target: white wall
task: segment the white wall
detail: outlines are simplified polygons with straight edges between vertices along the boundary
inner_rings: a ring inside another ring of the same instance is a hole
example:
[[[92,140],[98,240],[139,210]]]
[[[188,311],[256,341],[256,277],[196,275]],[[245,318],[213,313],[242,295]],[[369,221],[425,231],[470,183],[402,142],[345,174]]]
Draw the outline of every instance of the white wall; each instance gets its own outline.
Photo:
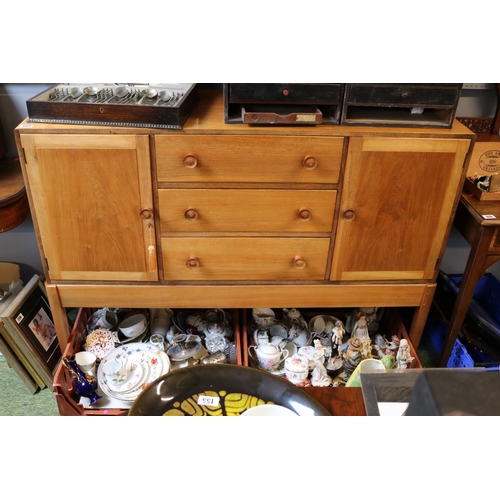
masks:
[[[24,278],[30,279],[33,273],[42,273],[42,267],[35,236],[31,216],[23,224],[8,232],[0,234],[0,261],[17,262],[21,267]],[[55,84],[32,84],[11,83],[7,84],[0,84],[0,115],[7,141],[8,155],[17,157],[17,152],[12,131],[27,115],[26,101]],[[457,116],[468,117],[493,117],[496,107],[496,90],[463,90],[457,111]],[[469,246],[457,230],[453,227],[447,246],[441,266],[444,272],[452,274],[459,274],[463,272],[468,253]],[[500,279],[500,262],[489,268],[491,272]]]

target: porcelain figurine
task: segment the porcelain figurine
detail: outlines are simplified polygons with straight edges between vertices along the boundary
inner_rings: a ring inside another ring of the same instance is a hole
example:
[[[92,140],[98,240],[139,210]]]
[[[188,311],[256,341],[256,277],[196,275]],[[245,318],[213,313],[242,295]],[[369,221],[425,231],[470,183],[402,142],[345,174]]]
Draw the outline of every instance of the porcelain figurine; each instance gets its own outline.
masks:
[[[367,325],[368,331],[370,336],[374,335],[378,330],[381,317],[384,309],[379,307],[363,307],[352,310],[349,315],[346,322],[346,332],[352,333],[355,324],[358,319],[359,313],[364,313]]]
[[[366,315],[362,310],[357,314],[357,318],[352,330],[351,337],[352,338],[364,339],[369,338],[368,324],[366,319]]]
[[[324,364],[325,356],[325,351],[319,340],[315,338],[314,343],[314,349],[313,357],[314,367],[311,374],[311,385],[319,387],[326,387],[330,385],[332,381],[331,377],[328,374],[326,368]]]
[[[368,336],[369,337],[363,337],[361,340],[362,344],[361,353],[362,360],[372,358],[372,346],[370,337]]]
[[[411,356],[410,351],[410,347],[406,339],[401,339],[398,351],[396,357],[396,369],[406,369],[408,364],[409,364],[413,361],[414,357]]]
[[[332,381],[331,377],[328,374],[324,364],[317,360],[315,360],[316,365],[314,369],[311,374],[311,385],[317,387],[326,387],[331,385]]]
[[[332,330],[332,335],[331,339],[332,343],[332,348],[337,350],[337,353],[342,344],[345,331],[343,323],[339,320],[335,321],[335,325]]]
[[[74,356],[70,358],[63,358],[63,363],[76,378],[75,390],[78,395],[84,397],[89,398],[91,406],[100,399],[103,397],[97,394],[97,389],[98,385],[97,380],[94,376],[84,373],[77,364]]]
[[[350,338],[347,342],[348,346],[346,352],[341,352],[343,360],[343,372],[338,376],[342,381],[346,382],[357,366],[362,360],[361,355],[362,341],[358,338]]]

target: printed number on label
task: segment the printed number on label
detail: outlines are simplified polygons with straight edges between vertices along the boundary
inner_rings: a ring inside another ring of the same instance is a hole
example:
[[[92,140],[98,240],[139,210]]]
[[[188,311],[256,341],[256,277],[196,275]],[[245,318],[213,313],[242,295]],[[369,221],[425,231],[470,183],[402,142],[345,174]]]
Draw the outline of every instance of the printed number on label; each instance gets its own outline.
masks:
[[[205,396],[199,396],[198,399],[198,405],[213,406],[217,406],[219,403],[220,398],[219,397]]]

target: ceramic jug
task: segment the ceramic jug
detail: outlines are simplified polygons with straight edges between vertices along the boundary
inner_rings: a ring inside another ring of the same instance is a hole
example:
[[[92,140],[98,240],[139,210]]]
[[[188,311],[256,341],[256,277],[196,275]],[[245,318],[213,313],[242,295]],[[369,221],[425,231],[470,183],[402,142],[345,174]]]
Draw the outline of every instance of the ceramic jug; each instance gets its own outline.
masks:
[[[259,367],[265,370],[270,371],[274,369],[283,361],[288,357],[289,353],[286,349],[282,351],[275,345],[269,342],[267,342],[257,346],[251,345],[248,349],[249,354],[257,363]],[[252,353],[252,348],[255,352],[256,360]]]
[[[97,379],[91,375],[85,373],[81,370],[74,357],[70,358],[63,358],[64,365],[76,376],[75,392],[79,395],[90,399],[90,407],[103,396],[97,395]]]

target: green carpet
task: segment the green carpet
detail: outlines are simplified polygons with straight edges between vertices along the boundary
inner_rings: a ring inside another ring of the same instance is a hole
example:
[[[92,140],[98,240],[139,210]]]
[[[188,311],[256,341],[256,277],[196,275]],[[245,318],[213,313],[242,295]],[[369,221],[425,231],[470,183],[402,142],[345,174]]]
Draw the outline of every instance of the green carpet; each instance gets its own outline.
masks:
[[[32,395],[13,369],[11,369],[3,355],[0,355],[0,416],[58,416],[59,414],[54,393],[48,388],[43,389]]]

